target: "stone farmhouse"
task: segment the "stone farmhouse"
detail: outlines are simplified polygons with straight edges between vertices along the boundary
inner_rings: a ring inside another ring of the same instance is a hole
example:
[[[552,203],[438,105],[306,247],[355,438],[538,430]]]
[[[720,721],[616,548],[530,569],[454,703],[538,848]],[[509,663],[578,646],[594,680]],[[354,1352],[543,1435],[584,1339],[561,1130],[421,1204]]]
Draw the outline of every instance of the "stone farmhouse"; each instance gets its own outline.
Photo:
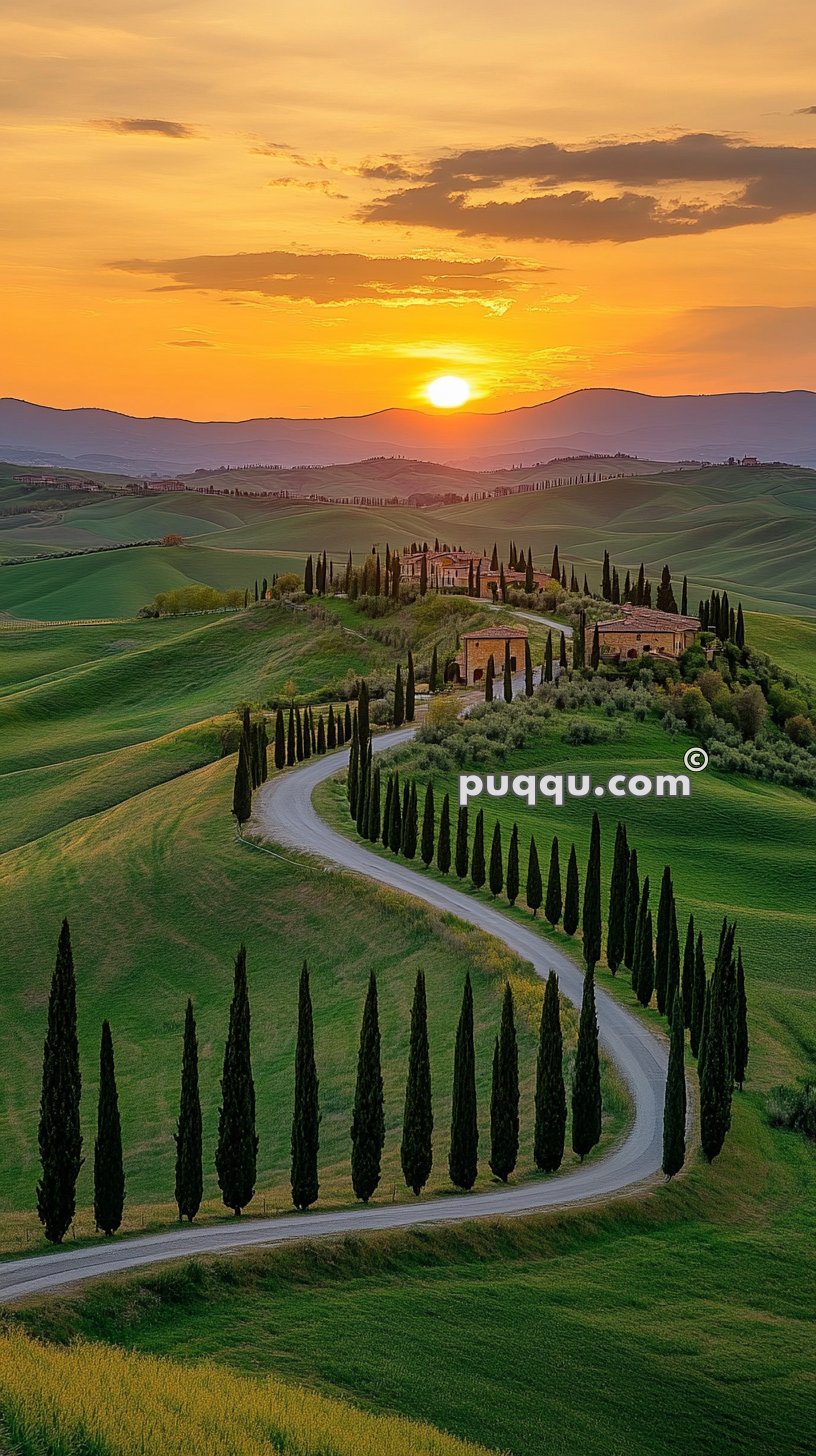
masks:
[[[514,673],[522,670],[525,658],[525,645],[529,634],[527,628],[519,624],[511,626],[492,625],[463,634],[459,653],[455,659],[455,681],[470,686],[484,680],[490,657],[493,656],[496,675],[503,672],[507,642],[510,649],[510,667]]]
[[[499,593],[500,571],[491,569],[490,559],[478,553],[454,550],[433,551],[409,553],[401,557],[401,575],[406,581],[420,581],[423,559],[426,563],[428,587],[432,589],[454,588],[466,591],[472,585],[475,596],[475,584],[478,572],[480,597],[489,600]],[[505,580],[508,586],[525,587],[525,571],[505,570]],[[552,584],[552,579],[546,572],[534,571],[533,577],[536,588],[543,588]]]
[[[601,658],[614,659],[632,659],[648,654],[676,659],[692,642],[701,625],[697,618],[624,604],[621,617],[597,623]],[[588,625],[585,636],[587,661],[591,653],[594,628]]]

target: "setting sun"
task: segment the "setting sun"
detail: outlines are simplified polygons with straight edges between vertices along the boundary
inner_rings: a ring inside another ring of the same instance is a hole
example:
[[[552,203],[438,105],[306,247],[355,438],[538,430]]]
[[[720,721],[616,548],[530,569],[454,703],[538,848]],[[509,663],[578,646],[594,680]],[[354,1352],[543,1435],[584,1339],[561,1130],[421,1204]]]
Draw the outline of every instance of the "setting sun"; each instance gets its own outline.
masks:
[[[431,381],[427,386],[425,392],[427,397],[431,404],[438,408],[448,409],[460,407],[471,398],[471,388],[467,381],[458,376],[446,375]]]

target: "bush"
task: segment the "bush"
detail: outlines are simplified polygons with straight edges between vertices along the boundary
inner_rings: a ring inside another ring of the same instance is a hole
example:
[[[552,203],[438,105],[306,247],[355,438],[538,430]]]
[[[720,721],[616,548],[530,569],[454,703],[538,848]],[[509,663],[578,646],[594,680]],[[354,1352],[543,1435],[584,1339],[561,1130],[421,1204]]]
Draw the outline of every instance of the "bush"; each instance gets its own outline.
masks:
[[[611,741],[614,731],[608,726],[587,720],[576,719],[570,722],[562,737],[565,743],[576,746],[581,746],[589,744],[597,744]]]
[[[158,593],[149,608],[143,610],[146,615],[177,615],[187,613],[205,612],[239,608],[243,605],[244,595],[242,590],[220,591],[210,586],[200,585],[193,585]]]
[[[766,1107],[771,1126],[797,1132],[816,1142],[816,1083],[808,1081],[795,1086],[778,1086],[769,1093],[766,1100]]]

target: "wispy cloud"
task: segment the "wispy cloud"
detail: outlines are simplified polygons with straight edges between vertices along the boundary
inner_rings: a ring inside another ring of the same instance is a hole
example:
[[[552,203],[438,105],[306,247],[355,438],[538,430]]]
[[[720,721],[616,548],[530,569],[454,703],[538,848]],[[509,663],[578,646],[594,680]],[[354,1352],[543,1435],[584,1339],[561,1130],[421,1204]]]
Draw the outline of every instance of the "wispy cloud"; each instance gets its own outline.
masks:
[[[173,347],[194,348],[211,348],[216,347],[210,342],[205,340],[195,339],[183,340],[167,340],[168,345]]]
[[[154,135],[172,139],[196,139],[199,134],[195,129],[184,123],[170,120],[151,118],[123,118],[98,119],[91,121],[90,125],[96,128],[126,135]]]
[[[461,236],[487,236],[513,240],[624,243],[653,237],[699,234],[816,212],[816,148],[752,144],[743,138],[701,132],[668,138],[565,147],[552,142],[469,150],[429,162],[419,185],[392,191],[366,205],[360,214],[366,222],[387,222],[454,231]],[[700,186],[720,191],[712,200],[699,198]],[[526,184],[527,195],[518,198],[518,184]]]

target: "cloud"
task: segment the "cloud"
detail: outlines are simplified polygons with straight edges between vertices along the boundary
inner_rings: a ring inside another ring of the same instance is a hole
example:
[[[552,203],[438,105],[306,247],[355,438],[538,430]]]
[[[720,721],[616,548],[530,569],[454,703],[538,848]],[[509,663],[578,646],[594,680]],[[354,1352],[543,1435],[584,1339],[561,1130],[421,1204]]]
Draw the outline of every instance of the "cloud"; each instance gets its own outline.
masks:
[[[190,348],[209,348],[216,347],[210,342],[205,340],[193,339],[188,340],[173,340],[167,341],[168,346]]]
[[[266,184],[271,188],[293,187],[310,191],[318,191],[330,198],[337,200],[348,200],[348,195],[335,190],[332,183],[326,179],[316,180],[311,180],[288,176],[272,179]]]
[[[127,273],[160,276],[170,281],[157,286],[157,291],[181,291],[198,290],[251,295],[329,305],[369,302],[390,306],[475,303],[495,312],[507,309],[515,297],[550,270],[541,265],[530,265],[502,257],[479,260],[456,260],[434,257],[399,256],[391,258],[349,253],[301,253],[277,251],[273,252],[199,256],[171,259],[133,259],[114,262],[110,266]]]
[[[739,137],[705,133],[680,135],[676,138],[604,143],[570,148],[549,142],[528,145],[468,150],[429,162],[419,186],[397,189],[365,205],[360,214],[363,220],[450,230],[462,236],[485,236],[506,239],[585,243],[605,241],[622,243],[663,236],[694,235],[816,213],[816,147],[755,145]],[[500,195],[481,200],[477,194],[489,191]],[[528,195],[517,197],[519,183]]]
[[[316,168],[327,170],[334,164],[332,158],[328,161],[319,155],[309,156],[297,150],[287,143],[269,141],[254,145],[251,149],[253,154],[283,159],[295,165],[307,168]]]
[[[409,168],[401,158],[392,155],[377,161],[368,158],[355,170],[355,174],[366,179],[388,181],[392,182],[421,180],[422,173],[415,169]]]
[[[807,107],[799,108],[792,114],[796,115],[816,115],[816,105],[808,106]]]
[[[194,129],[183,123],[168,120],[143,118],[113,118],[94,120],[90,124],[96,128],[129,135],[157,135],[172,139],[194,139],[198,134]]]

